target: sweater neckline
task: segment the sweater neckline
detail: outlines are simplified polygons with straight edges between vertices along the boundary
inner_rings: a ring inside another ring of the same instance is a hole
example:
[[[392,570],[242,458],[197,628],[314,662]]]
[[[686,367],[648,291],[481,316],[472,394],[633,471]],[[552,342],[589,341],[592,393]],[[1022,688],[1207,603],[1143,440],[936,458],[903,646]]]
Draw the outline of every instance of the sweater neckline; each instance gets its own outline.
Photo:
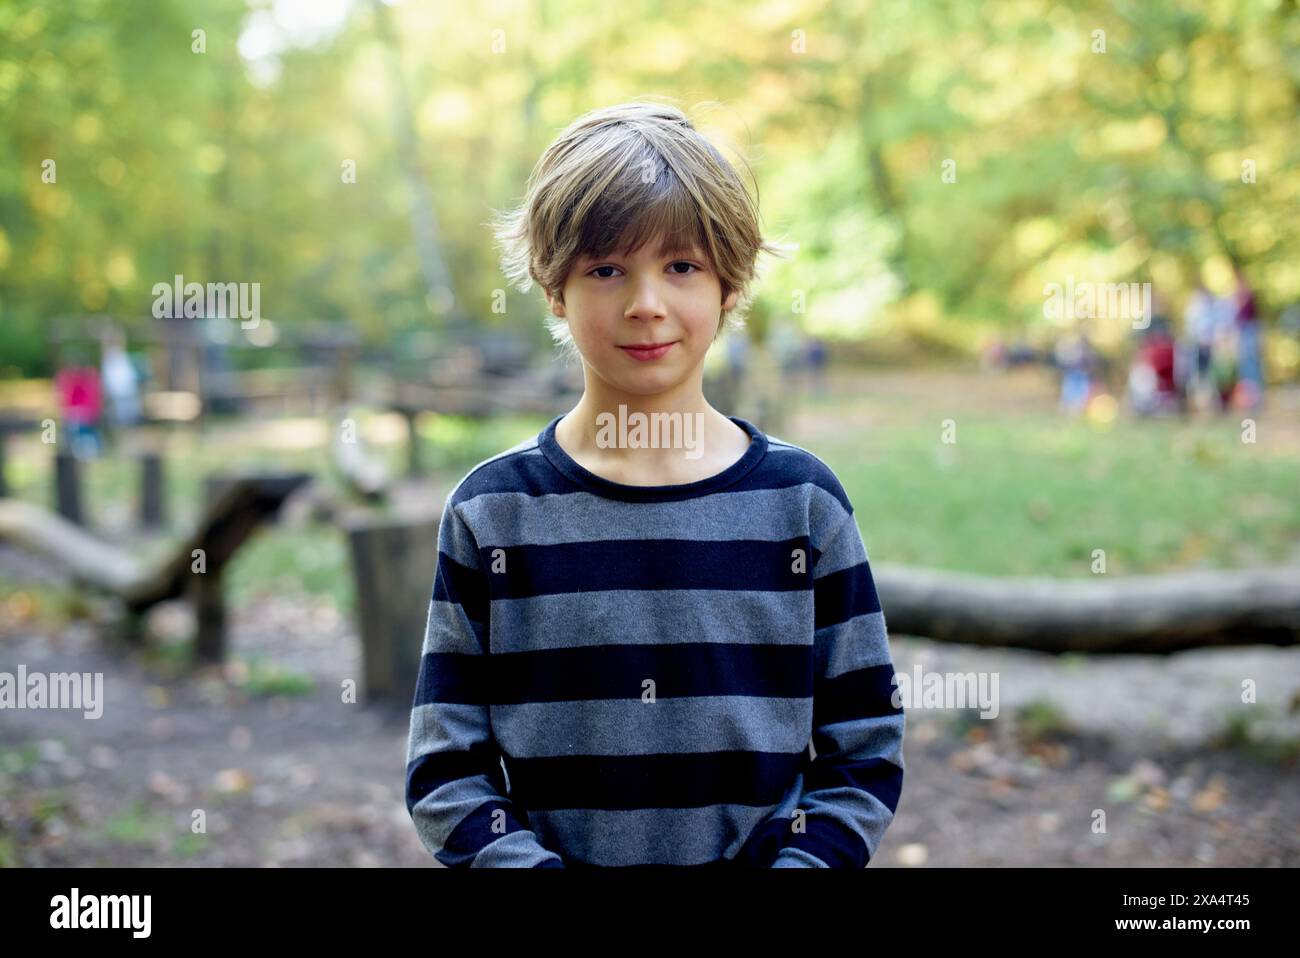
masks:
[[[740,427],[750,436],[751,441],[744,454],[735,462],[722,471],[706,478],[688,483],[648,486],[619,483],[597,475],[582,466],[561,447],[555,436],[557,424],[563,418],[562,414],[553,418],[538,436],[539,448],[555,468],[577,485],[602,497],[631,502],[655,502],[676,501],[703,496],[733,484],[754,469],[767,453],[769,445],[766,435],[750,422],[742,418],[730,415],[726,417]]]

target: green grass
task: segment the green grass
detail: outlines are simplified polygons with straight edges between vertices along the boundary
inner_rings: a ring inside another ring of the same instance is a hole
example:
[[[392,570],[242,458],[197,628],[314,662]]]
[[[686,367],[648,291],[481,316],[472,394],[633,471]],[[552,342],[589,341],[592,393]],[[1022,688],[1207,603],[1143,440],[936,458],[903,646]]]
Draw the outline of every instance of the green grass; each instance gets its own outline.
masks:
[[[279,695],[289,696],[308,695],[314,690],[315,684],[311,677],[285,668],[270,662],[259,656],[253,656],[245,660],[248,667],[246,677],[238,684],[252,697],[267,697]]]
[[[422,441],[422,457],[436,472],[457,481],[473,466],[538,433],[550,420],[544,416],[521,415],[483,421],[456,416],[428,416],[421,419],[419,425],[419,435]]]
[[[102,826],[102,837],[109,842],[122,844],[145,845],[152,844],[159,836],[172,828],[170,821],[166,818],[150,812],[144,802],[136,801],[129,807],[120,811]]]
[[[1045,699],[1039,699],[1027,703],[1016,710],[1015,717],[1017,735],[1023,745],[1055,740],[1070,733],[1073,727],[1064,712],[1054,703]]]
[[[22,775],[36,764],[39,760],[39,751],[35,744],[25,743],[12,748],[0,749],[0,780],[6,775],[17,777]]]
[[[889,562],[998,575],[1092,576],[1093,549],[1104,549],[1107,574],[1154,573],[1204,565],[1225,568],[1293,562],[1300,536],[1300,464],[1294,459],[1271,456],[1263,446],[1243,444],[1231,424],[1172,426],[1167,423],[1118,423],[1110,432],[1045,416],[1005,420],[960,418],[956,444],[942,444],[938,415],[930,421],[877,422],[867,435],[834,434],[805,445],[834,469],[851,500],[870,555]]]
[[[1211,738],[1208,744],[1213,748],[1237,752],[1257,763],[1270,766],[1292,766],[1300,759],[1300,738],[1272,733],[1263,724],[1267,716],[1256,712],[1249,713],[1238,711],[1229,716],[1218,733]]]
[[[212,843],[209,835],[189,833],[178,837],[174,842],[172,848],[172,858],[187,858],[194,857],[208,850]]]
[[[226,583],[231,602],[236,605],[244,604],[256,597],[282,594],[287,591],[299,591],[321,596],[332,596],[349,615],[355,604],[355,593],[345,532],[323,524],[313,524],[302,528],[280,527],[264,530],[253,538],[237,553],[225,571]]]

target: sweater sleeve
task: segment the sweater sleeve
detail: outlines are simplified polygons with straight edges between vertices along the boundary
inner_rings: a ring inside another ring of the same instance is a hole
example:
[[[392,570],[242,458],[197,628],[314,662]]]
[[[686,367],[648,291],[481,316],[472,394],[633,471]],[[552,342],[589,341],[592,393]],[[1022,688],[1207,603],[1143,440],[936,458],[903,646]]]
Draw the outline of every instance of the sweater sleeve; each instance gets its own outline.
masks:
[[[814,608],[813,759],[806,772],[797,808],[805,813],[802,824],[793,816],[771,867],[862,868],[872,859],[892,819],[901,793],[904,765],[902,755],[904,716],[902,707],[894,704],[893,668],[884,618],[861,534],[851,510],[813,561]]]
[[[451,868],[486,867],[565,867],[561,857],[543,847],[527,824],[526,812],[509,799],[502,757],[490,724],[489,637],[490,596],[487,576],[475,537],[453,505],[454,489],[440,519],[437,565],[410,722],[406,775],[406,803],[420,839],[437,861]]]

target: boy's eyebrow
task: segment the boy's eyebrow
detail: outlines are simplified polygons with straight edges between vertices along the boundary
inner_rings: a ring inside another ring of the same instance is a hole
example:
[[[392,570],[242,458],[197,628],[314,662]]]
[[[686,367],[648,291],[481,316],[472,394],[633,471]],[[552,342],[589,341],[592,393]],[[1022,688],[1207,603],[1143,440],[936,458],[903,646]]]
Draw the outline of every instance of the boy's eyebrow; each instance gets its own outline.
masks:
[[[669,257],[688,256],[703,258],[703,252],[699,247],[691,245],[660,249],[658,255],[665,258]],[[578,255],[578,261],[582,262],[602,258],[588,253]],[[612,251],[604,255],[608,257],[614,257],[624,255],[618,251]]]
[[[697,247],[692,244],[687,246],[679,246],[669,249],[661,251],[661,255],[666,257],[671,256],[685,256],[702,257],[702,251]]]

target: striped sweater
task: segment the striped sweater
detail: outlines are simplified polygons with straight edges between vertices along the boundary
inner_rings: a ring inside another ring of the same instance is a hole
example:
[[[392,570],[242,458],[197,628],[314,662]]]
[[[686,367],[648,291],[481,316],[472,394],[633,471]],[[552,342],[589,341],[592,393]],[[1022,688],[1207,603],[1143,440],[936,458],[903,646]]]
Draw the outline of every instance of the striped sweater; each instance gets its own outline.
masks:
[[[884,618],[852,505],[832,470],[815,455],[731,416],[752,438],[744,456],[714,477],[675,486],[631,486],[594,475],[566,453],[554,438],[558,415],[541,433],[477,465],[449,494],[440,522],[439,553],[410,724],[406,776],[406,801],[420,840],[447,867],[721,866],[862,868],[873,857],[897,807],[903,775],[903,709],[892,702],[894,674]]]

